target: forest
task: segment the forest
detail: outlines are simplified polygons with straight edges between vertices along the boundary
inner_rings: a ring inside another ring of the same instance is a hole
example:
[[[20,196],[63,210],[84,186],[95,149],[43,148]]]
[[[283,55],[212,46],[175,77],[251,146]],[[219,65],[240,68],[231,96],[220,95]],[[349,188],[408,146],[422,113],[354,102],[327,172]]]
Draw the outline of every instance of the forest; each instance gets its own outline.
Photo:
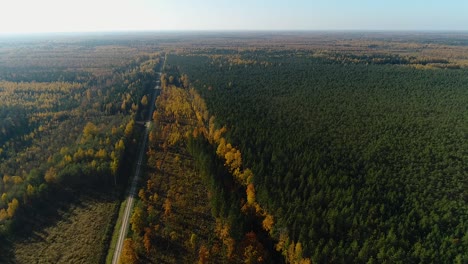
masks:
[[[14,48],[8,45],[2,46],[0,69],[0,173],[2,180],[0,184],[0,262],[25,263],[40,260],[52,262],[75,262],[83,258],[96,263],[106,258],[109,237],[114,225],[114,219],[121,194],[127,180],[126,172],[131,163],[138,128],[136,122],[145,110],[148,90],[154,86],[161,56],[157,51],[150,53],[125,47],[94,45],[79,49],[81,44],[67,41],[62,45],[47,45],[42,42],[21,44],[22,48]],[[65,229],[54,229],[56,222],[64,224],[67,218],[71,228],[83,229],[83,236],[73,244],[72,234]],[[49,241],[53,235],[68,242],[62,245]],[[38,256],[37,250],[51,245],[51,249]],[[60,252],[66,244],[72,250],[67,255]],[[96,219],[95,225],[81,226],[85,225],[89,218]],[[82,247],[83,241],[94,241],[89,246]],[[35,234],[48,242],[41,244],[41,240],[34,239]],[[90,213],[80,210],[83,206],[89,208]],[[79,216],[68,218],[76,212],[82,212]],[[92,213],[100,214],[93,217]]]
[[[168,73],[185,74],[206,102],[209,112],[216,117],[217,128],[226,127],[226,140],[242,153],[242,167],[252,169],[256,198],[261,206],[273,214],[275,221],[271,234],[275,239],[300,242],[306,256],[319,263],[430,262],[445,263],[449,262],[462,263],[467,261],[468,236],[467,231],[468,196],[467,167],[467,128],[468,76],[465,69],[435,69],[411,67],[404,64],[338,61],[333,58],[318,57],[312,52],[297,55],[288,51],[246,51],[233,54],[229,50],[215,49],[202,54],[179,53],[168,57]],[[226,207],[236,207],[239,203],[226,201]],[[214,143],[218,150],[224,147],[222,143]]]
[[[128,196],[135,199],[119,263],[468,263],[468,37],[464,34],[435,33],[285,32],[206,32],[192,33],[162,32],[47,36],[28,39],[0,39],[0,263],[111,263]],[[149,132],[136,193],[128,193],[145,129]],[[150,99],[155,91],[158,96],[155,102]]]

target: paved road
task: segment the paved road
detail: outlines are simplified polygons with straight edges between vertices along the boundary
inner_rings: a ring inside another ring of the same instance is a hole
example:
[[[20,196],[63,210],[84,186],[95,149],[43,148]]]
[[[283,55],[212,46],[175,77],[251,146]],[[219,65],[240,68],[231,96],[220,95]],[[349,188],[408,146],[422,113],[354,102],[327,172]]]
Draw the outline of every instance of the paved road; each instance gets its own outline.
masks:
[[[137,186],[140,173],[141,169],[141,166],[145,151],[149,133],[150,129],[152,114],[154,110],[157,92],[160,88],[160,82],[158,81],[156,86],[152,93],[152,99],[150,105],[150,110],[146,119],[145,132],[143,139],[140,143],[139,148],[139,153],[138,157],[135,171],[134,175],[129,192],[128,193],[127,201],[120,230],[119,237],[115,249],[113,257],[112,264],[119,264],[120,255],[123,247],[123,243],[127,235],[131,215],[133,208],[134,202],[134,198],[137,194]]]

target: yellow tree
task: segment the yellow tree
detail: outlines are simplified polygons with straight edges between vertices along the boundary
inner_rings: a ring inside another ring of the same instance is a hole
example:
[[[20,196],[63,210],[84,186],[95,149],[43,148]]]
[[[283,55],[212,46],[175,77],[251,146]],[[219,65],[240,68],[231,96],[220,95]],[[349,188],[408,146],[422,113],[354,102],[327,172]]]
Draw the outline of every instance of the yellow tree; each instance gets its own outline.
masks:
[[[135,112],[138,110],[138,105],[134,103],[132,105],[132,111]]]
[[[146,107],[148,104],[148,97],[145,95],[144,95],[141,100],[141,104]]]
[[[120,259],[120,263],[123,264],[134,264],[138,262],[137,253],[136,255],[135,246],[133,241],[131,238],[127,238],[124,242]]]
[[[269,214],[268,213],[262,222],[262,225],[263,229],[269,232],[273,227],[274,223],[273,216]]]
[[[7,213],[9,218],[12,218],[14,215],[19,205],[19,203],[17,199],[15,198],[9,203],[8,204]]]
[[[28,197],[32,197],[33,196],[35,192],[34,187],[30,184],[28,184],[27,189],[27,193]]]
[[[139,234],[140,234],[143,229],[144,225],[144,212],[140,207],[136,207],[130,221],[131,223],[131,228],[134,233]]]
[[[123,152],[125,149],[125,144],[123,140],[124,139],[120,139],[118,143],[115,144],[115,149],[119,152]]]
[[[94,136],[98,133],[98,129],[96,125],[91,122],[88,122],[85,126],[83,130],[83,135],[85,139],[87,139]]]
[[[224,156],[226,152],[226,140],[223,138],[222,137],[219,141],[219,145],[218,145],[216,153],[220,156]]]
[[[125,100],[124,100],[121,105],[121,111],[124,112],[126,111],[127,105]]]
[[[100,149],[100,150],[96,152],[95,157],[99,159],[105,159],[107,156],[107,151],[104,149]]]
[[[253,205],[254,204],[256,199],[255,196],[255,189],[253,184],[251,182],[247,187],[246,191],[247,197],[247,201],[249,205]]]
[[[0,212],[0,221],[6,220],[8,218],[8,214],[6,210],[5,209],[1,209]]]
[[[50,167],[46,172],[44,177],[45,181],[49,183],[54,182],[57,180],[57,172],[55,168],[54,167]]]
[[[126,126],[124,132],[126,137],[128,138],[132,135],[134,128],[134,124],[135,124],[134,120],[131,120]]]

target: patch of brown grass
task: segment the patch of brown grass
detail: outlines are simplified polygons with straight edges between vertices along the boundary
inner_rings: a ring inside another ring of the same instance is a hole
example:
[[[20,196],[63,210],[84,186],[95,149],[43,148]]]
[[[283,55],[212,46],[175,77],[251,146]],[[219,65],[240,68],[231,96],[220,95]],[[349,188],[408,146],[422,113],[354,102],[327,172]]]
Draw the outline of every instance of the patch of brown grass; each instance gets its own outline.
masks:
[[[112,224],[113,214],[118,203],[107,199],[103,201],[95,198],[85,197],[81,199],[81,203],[73,205],[65,211],[60,212],[60,219],[54,224],[39,231],[35,231],[29,238],[15,243],[14,247],[15,261],[18,263],[99,263],[106,253],[107,247],[104,242],[107,235],[107,227]]]

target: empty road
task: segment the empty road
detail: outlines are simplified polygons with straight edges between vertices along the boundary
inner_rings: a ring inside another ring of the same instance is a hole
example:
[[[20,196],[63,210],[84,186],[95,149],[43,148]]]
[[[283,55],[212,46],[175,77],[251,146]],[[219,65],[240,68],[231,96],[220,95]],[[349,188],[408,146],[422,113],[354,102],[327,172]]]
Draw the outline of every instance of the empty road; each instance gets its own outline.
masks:
[[[139,146],[139,153],[136,165],[135,171],[128,194],[127,201],[124,213],[122,220],[122,224],[120,229],[118,241],[117,241],[113,257],[112,264],[118,264],[123,247],[123,243],[127,235],[128,231],[129,223],[134,203],[134,197],[136,196],[138,181],[141,169],[141,166],[143,159],[150,129],[152,114],[154,110],[157,92],[160,88],[160,82],[158,79],[156,87],[152,91],[152,99],[150,102],[150,111],[148,112],[148,116],[145,122],[145,131],[144,136]],[[158,72],[158,76],[162,75]]]

